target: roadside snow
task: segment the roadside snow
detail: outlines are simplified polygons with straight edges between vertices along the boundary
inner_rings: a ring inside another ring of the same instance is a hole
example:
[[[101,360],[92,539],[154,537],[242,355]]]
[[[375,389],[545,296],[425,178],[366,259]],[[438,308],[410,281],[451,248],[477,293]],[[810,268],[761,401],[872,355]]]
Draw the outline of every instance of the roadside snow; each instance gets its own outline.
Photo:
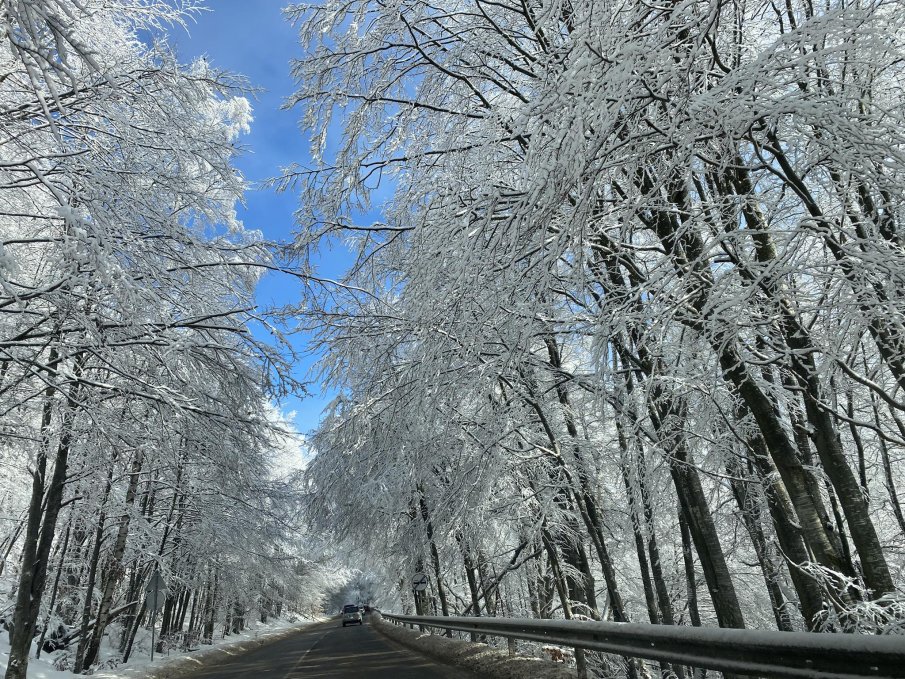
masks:
[[[172,651],[168,654],[156,654],[153,664],[147,656],[140,656],[114,669],[100,670],[91,675],[99,679],[175,679],[188,676],[204,667],[217,663],[289,636],[321,620],[315,619],[292,623],[282,620],[251,626],[241,633],[232,635],[223,639],[216,639],[213,644],[194,651]],[[56,654],[43,654],[41,660],[30,659],[27,674],[28,679],[73,679],[85,675],[76,675],[69,671],[59,671],[53,667]],[[9,650],[9,635],[3,632],[0,636],[0,674],[5,674]]]
[[[520,657],[509,657],[507,652],[494,649],[485,644],[453,639],[412,630],[386,622],[377,614],[372,614],[371,624],[377,631],[398,643],[447,663],[461,667],[480,676],[492,679],[523,679],[528,676],[534,679],[574,679],[575,671],[563,665],[538,658]]]

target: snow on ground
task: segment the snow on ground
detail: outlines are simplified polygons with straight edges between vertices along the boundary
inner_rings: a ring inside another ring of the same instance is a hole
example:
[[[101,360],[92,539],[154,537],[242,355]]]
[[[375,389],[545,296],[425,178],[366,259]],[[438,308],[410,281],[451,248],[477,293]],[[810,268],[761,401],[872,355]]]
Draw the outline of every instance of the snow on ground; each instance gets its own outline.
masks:
[[[433,657],[445,663],[456,665],[482,676],[494,679],[523,679],[528,676],[534,679],[574,679],[575,670],[564,665],[537,658],[523,657],[510,657],[506,651],[494,649],[485,644],[464,641],[412,630],[392,624],[381,619],[378,613],[372,616],[371,623],[378,631],[393,640],[412,649]]]
[[[155,655],[153,664],[147,654],[134,655],[130,662],[115,668],[100,670],[91,676],[100,679],[173,679],[186,676],[202,668],[283,638],[319,621],[315,619],[302,621],[272,620],[267,623],[253,624],[241,633],[215,639],[213,645],[205,645],[194,651],[174,651]],[[28,669],[28,679],[70,679],[83,676],[55,669],[54,663],[63,651],[42,655],[41,660],[34,659],[34,645]],[[9,650],[9,635],[3,631],[0,635],[0,675],[5,674]]]

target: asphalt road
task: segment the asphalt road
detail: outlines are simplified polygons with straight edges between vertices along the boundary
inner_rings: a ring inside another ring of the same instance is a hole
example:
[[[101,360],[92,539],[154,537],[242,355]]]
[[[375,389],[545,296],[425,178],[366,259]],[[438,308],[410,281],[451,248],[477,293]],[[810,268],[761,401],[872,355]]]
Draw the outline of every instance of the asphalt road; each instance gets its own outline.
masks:
[[[297,634],[204,669],[192,675],[192,679],[238,679],[242,677],[253,679],[472,679],[474,675],[440,664],[386,639],[371,628],[368,623],[342,628],[340,620],[336,619],[309,627]]]

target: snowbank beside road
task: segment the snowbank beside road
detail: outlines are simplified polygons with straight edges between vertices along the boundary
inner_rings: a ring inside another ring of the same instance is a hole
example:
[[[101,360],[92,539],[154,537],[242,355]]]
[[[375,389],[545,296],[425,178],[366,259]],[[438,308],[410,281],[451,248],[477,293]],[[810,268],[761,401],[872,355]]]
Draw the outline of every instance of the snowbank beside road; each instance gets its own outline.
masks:
[[[280,620],[247,628],[241,633],[215,640],[213,644],[194,651],[182,651],[156,655],[153,663],[146,657],[140,657],[116,668],[98,671],[91,676],[100,679],[177,679],[189,676],[198,670],[287,637],[322,620],[317,619],[293,623]],[[58,671],[52,665],[54,654],[44,655],[40,660],[30,659],[27,679],[72,679],[84,677],[68,671]],[[8,637],[3,633],[0,645],[0,674],[5,673],[9,649]]]
[[[453,639],[412,630],[386,622],[377,614],[371,614],[371,625],[383,635],[403,645],[447,663],[455,665],[481,676],[493,679],[522,679],[527,676],[536,679],[574,679],[575,671],[564,665],[537,658],[519,657],[510,657],[507,652],[492,648],[485,644]]]
[[[192,652],[182,652],[162,658],[159,666],[157,660],[152,666],[147,659],[140,664],[119,667],[113,670],[99,672],[93,676],[102,679],[176,679],[189,676],[203,668],[226,660],[290,636],[321,620],[309,620],[298,623],[291,623],[280,621],[247,629],[243,632],[217,641],[211,646],[207,646]]]

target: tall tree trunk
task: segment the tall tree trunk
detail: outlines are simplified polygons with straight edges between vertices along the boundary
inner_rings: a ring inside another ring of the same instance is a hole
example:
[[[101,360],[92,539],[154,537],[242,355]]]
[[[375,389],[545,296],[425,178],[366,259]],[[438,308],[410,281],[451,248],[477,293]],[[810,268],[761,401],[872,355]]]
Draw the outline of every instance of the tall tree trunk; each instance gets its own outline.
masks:
[[[690,622],[693,626],[698,627],[702,626],[698,605],[697,590],[697,582],[695,570],[692,539],[686,518],[680,502],[678,508],[678,519],[679,523],[686,583],[687,601]]]
[[[636,457],[636,467],[638,475],[638,482],[643,511],[648,538],[648,551],[650,558],[651,570],[663,623],[669,625],[675,624],[675,617],[668,589],[665,582],[653,518],[653,509],[647,488],[646,475],[646,470],[643,466],[643,454],[639,441],[639,446]]]
[[[539,619],[544,618],[545,603],[541,599],[541,592],[543,585],[538,563],[539,558],[533,558],[526,564],[527,570],[525,575],[531,609],[534,618]]]
[[[51,620],[55,606],[61,578],[66,557],[67,550],[71,533],[71,527],[72,519],[70,513],[70,519],[67,525],[62,544],[59,550],[59,558],[52,588],[46,616],[45,616],[42,627],[41,635],[38,641],[35,658],[39,659]]]
[[[562,479],[557,478],[555,472],[561,474],[568,485],[568,489],[561,489],[555,500],[567,516],[572,518],[576,506],[594,546],[604,575],[611,609],[615,620],[621,622],[629,622],[619,591],[614,568],[603,538],[602,525],[593,495],[590,491],[588,479],[577,481],[562,455],[558,440],[551,423],[535,394],[537,390],[532,380],[523,373],[523,377],[528,393],[523,399],[536,413],[550,444],[550,451],[547,456],[552,465],[550,483],[556,485],[562,485]],[[570,585],[576,600],[584,603],[595,602],[589,609],[595,619],[600,617],[595,596],[593,574],[582,566],[578,546],[574,545],[563,554],[570,566],[583,573],[583,582]],[[578,531],[577,521],[570,521],[570,532],[577,537]]]
[[[213,576],[213,582],[211,591],[209,616],[205,623],[204,636],[208,643],[212,643],[215,629],[216,615],[218,602],[217,599],[219,592],[219,570],[215,568]]]
[[[189,607],[190,602],[194,601],[196,592],[186,586],[183,593],[181,605],[176,619],[175,628],[176,632],[182,632]],[[263,607],[262,614],[266,616],[270,611],[270,606],[269,603]],[[266,618],[260,622],[265,623],[267,622]]]
[[[883,437],[878,437],[878,444],[884,476],[884,484],[886,488],[892,509],[894,515],[899,525],[900,532],[905,536],[905,514],[898,496],[887,444]],[[871,396],[873,413],[875,423],[879,429],[881,420],[877,403],[872,394]]]
[[[671,474],[681,506],[703,569],[708,588],[720,626],[744,628],[744,619],[711,512],[684,436],[671,422],[684,420],[685,406],[681,399],[675,398],[660,385],[656,385],[648,403],[648,412],[659,440],[670,455],[668,460]],[[641,369],[648,380],[660,371],[654,370],[654,360],[639,343],[638,348]],[[617,338],[613,338],[623,366],[627,368],[631,366],[625,345]],[[623,410],[626,416],[634,417],[630,410]],[[631,384],[626,384],[626,391],[631,392]]]
[[[741,518],[751,541],[763,575],[777,627],[780,631],[793,631],[786,609],[786,602],[780,586],[781,574],[767,552],[767,543],[761,522],[759,500],[750,493],[747,485],[752,482],[739,478],[743,473],[740,467],[729,465],[727,471],[731,478],[731,485]]]
[[[670,463],[670,470],[677,492],[682,510],[698,554],[719,625],[723,627],[745,628],[744,619],[711,513],[699,479],[688,452],[681,445],[674,453],[675,460]]]
[[[161,624],[156,644],[157,644],[156,652],[163,652],[163,646],[165,639],[169,634],[173,616],[174,608],[178,594],[171,589],[168,593],[165,599],[163,611],[161,618]]]
[[[617,419],[616,425],[619,442],[623,455],[623,460],[620,465],[621,473],[628,501],[629,517],[631,522],[635,543],[636,552],[640,570],[641,578],[650,624],[661,624],[661,617],[650,573],[645,546],[645,540],[641,530],[641,518],[637,506],[634,486],[631,479],[626,459],[629,454],[627,442],[621,424]]]
[[[134,602],[126,610],[123,616],[122,627],[123,631],[120,637],[119,648],[120,656],[125,657],[126,650],[136,614],[140,604],[138,600],[138,590],[140,582],[140,566],[134,562],[129,571],[129,577],[126,598],[127,602]]]
[[[471,548],[463,535],[460,531],[456,533],[456,541],[460,549],[462,555],[465,574],[471,600],[470,608],[476,616],[481,616],[480,597],[474,561],[471,555]],[[529,587],[529,597],[530,595],[530,585]]]
[[[721,352],[720,359],[723,371],[738,391],[758,425],[760,432],[786,488],[802,529],[801,533],[818,563],[837,572],[848,572],[845,560],[828,534],[807,479],[807,475],[800,462],[797,449],[788,435],[771,402],[756,384],[743,366],[741,358],[726,346]]]
[[[682,228],[681,221],[687,213],[687,191],[684,184],[674,181],[671,185],[671,198],[682,210],[655,212],[648,220],[650,227],[672,254],[676,273],[687,280],[693,295],[687,306],[695,312],[684,315],[681,320],[694,330],[709,336],[711,346],[718,357],[724,376],[738,391],[760,427],[764,439],[780,471],[795,464],[796,453],[769,399],[751,377],[737,347],[732,328],[707,326],[703,319],[704,309],[713,286],[713,272],[708,268],[702,240],[693,226]],[[818,451],[827,473],[840,495],[846,494],[853,476],[844,459],[832,419],[823,407],[824,400],[814,364],[815,348],[806,329],[776,284],[767,283],[759,286],[776,303],[783,339],[791,351],[792,366],[805,398],[805,408],[817,443]],[[849,498],[850,503],[843,502],[847,518],[866,531],[857,542],[863,560],[871,562],[865,569],[866,577],[878,585],[891,583],[873,526],[866,512],[866,504],[860,494],[858,498]],[[812,521],[813,501],[806,498],[797,489],[792,492],[792,501],[806,500],[798,516],[808,527],[805,534],[820,562],[842,572],[844,564],[839,553],[834,550],[822,526]],[[771,243],[766,242],[754,249],[763,262],[771,260]],[[649,191],[654,185],[645,173],[643,187]],[[769,234],[769,230],[761,223],[757,233]],[[788,486],[796,480],[783,477]],[[744,265],[740,263],[740,272],[745,273]]]
[[[13,621],[14,626],[10,636],[10,651],[5,679],[26,679],[30,645],[33,638],[45,586],[50,553],[55,534],[58,515],[62,505],[72,436],[72,429],[78,406],[81,375],[85,360],[84,354],[75,356],[73,371],[75,383],[70,386],[61,412],[53,473],[45,494],[47,455],[51,440],[51,423],[55,390],[51,384],[45,390],[41,425],[42,439],[35,467],[32,473],[33,480],[17,595]],[[56,352],[52,348],[49,363],[55,367],[59,362]]]
[[[690,531],[682,510],[680,502],[677,510],[680,531],[686,587],[687,605],[689,617],[692,626],[697,627],[702,626],[698,605],[697,584],[694,561],[694,551]],[[706,670],[702,668],[689,667],[692,676],[696,679],[706,679]]]
[[[85,592],[79,641],[75,657],[74,672],[78,674],[91,665],[83,662],[89,635],[88,631],[93,605],[95,586],[100,559],[101,545],[103,541],[106,519],[106,507],[111,488],[114,465],[110,464],[100,504],[100,509],[96,527]]]
[[[825,391],[817,370],[815,355],[819,353],[809,330],[796,311],[793,303],[786,298],[778,281],[771,281],[760,287],[773,297],[780,319],[779,326],[786,344],[789,348],[791,365],[802,394],[811,435],[826,475],[836,492],[860,559],[865,581],[877,596],[894,590],[893,583],[879,539],[869,513],[869,505],[846,458]],[[905,382],[901,352],[887,356],[889,343],[882,338],[889,334],[884,331],[873,334],[882,353],[887,359],[887,364],[904,386]],[[770,150],[788,177],[798,183],[800,189],[805,187],[779,145],[774,132],[767,133],[776,143],[776,148]],[[768,234],[763,220],[758,213],[750,209],[745,213],[746,219],[762,233]],[[773,260],[771,246],[756,249],[760,261],[768,263]],[[813,217],[823,219],[816,200],[805,200]],[[739,169],[737,179],[743,191],[750,187],[750,182],[745,183],[746,176]],[[839,253],[839,248],[834,244],[828,243],[833,254]],[[872,321],[879,315],[868,311],[868,316]],[[840,256],[840,261],[849,262],[846,256]],[[828,242],[828,232],[823,239]]]
[[[420,511],[423,522],[424,521],[435,578],[437,593],[440,599],[442,615],[445,617],[449,617],[449,609],[443,584],[443,580],[440,559],[434,536],[434,530],[432,521],[430,517],[423,489],[419,489],[419,499]],[[446,636],[451,637],[451,630],[446,630]]]
[[[559,447],[558,441],[551,438],[551,444],[558,455],[560,465],[570,480],[577,476],[577,484],[571,481],[574,496],[589,536],[595,548],[601,567],[613,616],[616,621],[630,622],[619,589],[614,567],[604,540],[603,522],[598,509],[590,474],[581,451],[579,433],[573,413],[560,350],[553,336],[547,333],[544,338],[549,363],[554,372],[556,394],[560,405],[567,432],[572,440],[571,448],[574,459],[575,474],[571,473],[570,466],[564,460]],[[596,600],[595,588],[591,571],[586,574],[589,607],[595,620],[601,618]],[[546,422],[544,426],[548,436],[551,437],[552,429]],[[539,410],[539,401],[532,393],[532,400]]]
[[[134,506],[143,459],[142,453],[138,450],[132,459],[123,513],[119,521],[116,539],[108,562],[95,626],[85,652],[84,664],[89,667],[96,661],[102,639],[109,621],[115,589],[121,579],[123,570],[122,561],[127,541],[132,507]]]
[[[780,479],[776,479],[776,468],[773,466],[760,436],[752,437],[753,466],[759,474],[778,541],[788,566],[790,575],[798,595],[801,611],[808,629],[814,628],[824,607],[824,594],[818,582],[805,570],[805,566],[811,559],[807,544],[803,537],[803,528],[795,519],[795,511],[785,486]]]
[[[561,567],[555,543],[548,531],[546,520],[544,518],[541,534],[542,542],[547,552],[554,582],[560,601],[565,619],[573,619],[573,615],[568,590],[568,586]],[[576,648],[575,653],[577,676],[581,679],[587,679],[587,663],[585,654],[583,649]],[[628,666],[633,667],[633,663]]]

